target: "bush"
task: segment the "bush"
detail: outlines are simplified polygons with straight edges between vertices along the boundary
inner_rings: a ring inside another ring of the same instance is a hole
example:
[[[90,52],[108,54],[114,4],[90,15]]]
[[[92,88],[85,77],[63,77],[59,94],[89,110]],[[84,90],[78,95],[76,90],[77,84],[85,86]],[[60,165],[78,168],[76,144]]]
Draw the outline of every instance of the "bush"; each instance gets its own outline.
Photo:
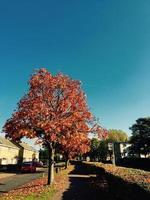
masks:
[[[146,170],[149,171],[150,171],[150,159],[148,158],[122,158],[122,160],[121,158],[117,164],[120,166],[133,168]]]

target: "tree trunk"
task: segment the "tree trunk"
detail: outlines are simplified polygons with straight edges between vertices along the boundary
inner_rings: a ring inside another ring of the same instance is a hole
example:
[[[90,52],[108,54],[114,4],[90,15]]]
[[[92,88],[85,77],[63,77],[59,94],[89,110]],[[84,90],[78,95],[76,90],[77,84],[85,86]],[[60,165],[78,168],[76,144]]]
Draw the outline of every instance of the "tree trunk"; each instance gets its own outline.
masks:
[[[140,159],[141,157],[141,155],[139,151],[138,155]]]
[[[66,157],[65,162],[65,169],[67,169],[69,163],[69,159],[68,155],[64,156]]]
[[[49,185],[53,183],[54,179],[54,149],[53,148],[49,146],[48,149],[49,160],[48,173],[48,180],[47,185]]]

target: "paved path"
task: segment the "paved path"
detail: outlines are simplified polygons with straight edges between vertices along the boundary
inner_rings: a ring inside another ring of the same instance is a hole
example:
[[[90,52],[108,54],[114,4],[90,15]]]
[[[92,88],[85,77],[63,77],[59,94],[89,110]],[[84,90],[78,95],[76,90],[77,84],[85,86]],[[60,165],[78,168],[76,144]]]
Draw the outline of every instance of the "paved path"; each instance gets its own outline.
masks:
[[[44,172],[45,174],[45,169],[41,171],[36,171],[38,172],[34,173],[18,174],[13,176],[0,179],[0,196],[3,193],[5,193],[13,189],[18,188],[18,187],[27,183],[42,176],[43,174]]]
[[[90,172],[90,175],[84,168],[80,166],[76,166],[74,170],[68,175],[67,184],[65,184],[64,188],[54,195],[54,196],[52,200],[101,200],[113,200],[114,198],[109,193],[108,183],[107,182],[104,173],[103,173],[98,176],[95,174]],[[117,200],[119,199],[114,199]]]
[[[4,178],[10,177],[16,175],[16,173],[4,173],[0,172],[0,180]]]

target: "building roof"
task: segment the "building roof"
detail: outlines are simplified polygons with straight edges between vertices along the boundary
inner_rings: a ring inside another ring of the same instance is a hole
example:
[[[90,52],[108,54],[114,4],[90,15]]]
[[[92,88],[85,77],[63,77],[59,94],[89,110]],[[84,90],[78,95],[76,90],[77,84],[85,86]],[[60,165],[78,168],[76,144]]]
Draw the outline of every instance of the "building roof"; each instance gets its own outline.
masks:
[[[5,146],[14,148],[19,149],[19,147],[17,147],[14,143],[9,140],[5,138],[0,136],[0,144],[1,146]]]
[[[15,142],[5,138],[1,136],[0,137],[0,146],[5,146],[14,148],[19,149],[21,147],[27,150],[35,152],[39,152],[31,146],[26,143],[21,141],[22,142]]]
[[[35,149],[31,146],[24,142],[19,142],[18,144],[22,147],[27,150],[34,151],[34,152],[38,150]]]

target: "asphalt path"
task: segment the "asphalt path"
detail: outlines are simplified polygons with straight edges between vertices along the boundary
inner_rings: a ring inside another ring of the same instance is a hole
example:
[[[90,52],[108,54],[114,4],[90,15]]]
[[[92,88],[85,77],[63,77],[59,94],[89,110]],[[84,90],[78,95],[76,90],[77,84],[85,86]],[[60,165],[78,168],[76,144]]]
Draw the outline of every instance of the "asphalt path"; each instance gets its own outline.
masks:
[[[95,171],[90,170],[90,171],[85,167],[81,165],[76,165],[74,170],[69,173],[68,178],[68,187],[63,189],[65,190],[56,198],[55,195],[53,200],[114,200],[113,196],[109,193],[109,186],[104,173],[103,170],[98,176]],[[115,200],[119,200],[120,199],[115,198]]]
[[[42,169],[39,170],[34,173],[23,173],[17,174],[13,176],[0,179],[0,195],[4,193],[6,193],[25,184],[32,181],[33,180],[37,179],[42,176],[46,174],[44,173],[47,173],[47,169],[42,168]]]

